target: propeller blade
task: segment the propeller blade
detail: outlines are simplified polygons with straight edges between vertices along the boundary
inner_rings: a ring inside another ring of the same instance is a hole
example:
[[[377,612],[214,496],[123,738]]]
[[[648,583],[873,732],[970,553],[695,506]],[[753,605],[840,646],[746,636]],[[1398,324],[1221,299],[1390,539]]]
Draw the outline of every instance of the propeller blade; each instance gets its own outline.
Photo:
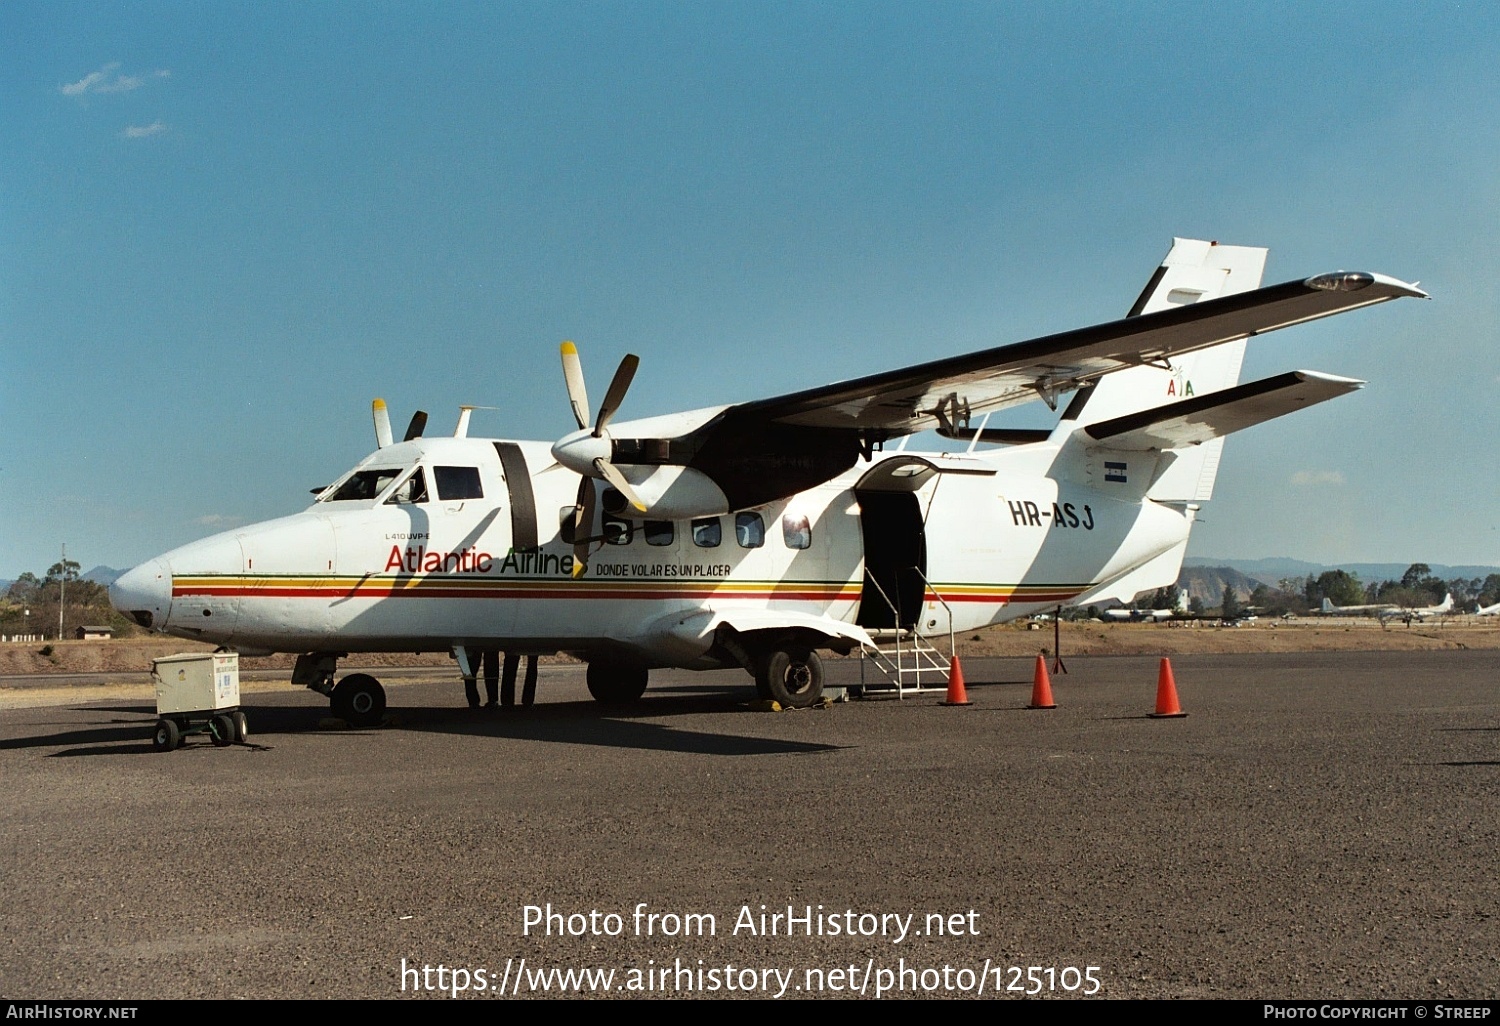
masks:
[[[602,458],[594,460],[594,466],[601,476],[614,487],[640,512],[646,512],[647,506],[641,501],[628,481],[620,471],[612,464]]]
[[[597,494],[597,489],[594,479],[589,477],[582,477],[575,506],[573,535],[574,539],[573,553],[574,561],[572,576],[576,578],[586,570],[589,552],[590,534],[593,524]]]
[[[620,363],[603,400],[593,431],[594,437],[600,437],[622,402],[639,364],[639,358],[633,354],[627,354]]]
[[[381,398],[375,398],[372,403],[372,412],[378,448],[383,448],[392,444],[392,434],[388,410],[385,401]]]
[[[574,416],[580,431],[589,427],[589,408],[584,377],[576,346],[570,341],[564,341],[561,345],[561,354],[566,388]]]
[[[414,413],[410,421],[403,440],[408,441],[421,437],[425,429],[428,417],[427,413],[419,410]]]

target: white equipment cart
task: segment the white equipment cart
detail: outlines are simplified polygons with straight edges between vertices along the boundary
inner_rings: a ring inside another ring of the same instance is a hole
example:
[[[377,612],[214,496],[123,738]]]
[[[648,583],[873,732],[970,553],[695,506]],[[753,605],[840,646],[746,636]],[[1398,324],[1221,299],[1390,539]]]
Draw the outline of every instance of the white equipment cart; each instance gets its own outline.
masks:
[[[160,752],[171,752],[190,734],[207,733],[215,746],[227,746],[248,737],[248,724],[245,714],[239,707],[238,653],[181,653],[153,660],[152,674],[156,689],[158,719],[153,737],[153,747]]]

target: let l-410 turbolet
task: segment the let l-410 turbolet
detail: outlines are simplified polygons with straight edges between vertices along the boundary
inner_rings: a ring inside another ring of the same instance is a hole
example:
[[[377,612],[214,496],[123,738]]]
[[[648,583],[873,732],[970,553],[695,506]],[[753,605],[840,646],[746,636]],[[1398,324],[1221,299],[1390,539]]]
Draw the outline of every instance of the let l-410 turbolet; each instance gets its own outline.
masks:
[[[336,712],[357,724],[378,721],[386,701],[378,681],[360,673],[335,682],[337,660],[355,652],[451,650],[470,679],[476,649],[526,654],[569,652],[587,660],[589,690],[603,702],[639,699],[652,668],[745,668],[765,695],[791,706],[812,704],[823,691],[819,651],[849,652],[872,643],[870,630],[968,631],[1064,604],[1120,600],[1176,582],[1196,509],[1210,498],[1226,434],[1360,388],[1363,382],[1306,370],[1237,384],[1245,342],[1252,335],[1401,297],[1426,297],[1419,288],[1375,273],[1335,272],[1260,288],[1266,250],[1178,239],[1125,319],[763,400],[628,422],[614,421],[636,369],[636,356],[624,358],[592,420],[577,350],[563,343],[564,378],[578,430],[555,443],[468,438],[466,409],[452,437],[424,437],[425,413],[395,442],[383,401],[374,402],[377,449],[295,515],[219,534],[148,560],[114,583],[111,601],[144,627],[249,653],[298,652],[292,679],[330,695]],[[1041,432],[987,429],[990,412],[1038,398],[1052,407],[1073,394],[1055,427]],[[887,443],[927,429],[960,443],[952,454],[892,450]]]

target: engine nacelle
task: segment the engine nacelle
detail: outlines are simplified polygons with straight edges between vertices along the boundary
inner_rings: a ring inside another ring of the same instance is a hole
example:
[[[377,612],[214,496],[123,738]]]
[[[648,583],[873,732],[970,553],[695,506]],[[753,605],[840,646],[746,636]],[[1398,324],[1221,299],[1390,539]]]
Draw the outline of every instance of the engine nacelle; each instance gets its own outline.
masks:
[[[638,512],[616,489],[605,489],[601,502],[605,510],[614,515],[663,520],[683,520],[721,515],[730,512],[729,500],[714,481],[701,471],[676,465],[626,466],[619,467],[647,508],[645,513]]]

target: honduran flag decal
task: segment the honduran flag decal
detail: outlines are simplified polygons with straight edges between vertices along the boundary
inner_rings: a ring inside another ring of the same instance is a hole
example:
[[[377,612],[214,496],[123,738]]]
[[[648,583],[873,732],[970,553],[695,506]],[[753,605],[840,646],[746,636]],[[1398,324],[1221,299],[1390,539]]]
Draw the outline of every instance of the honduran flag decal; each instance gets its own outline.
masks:
[[[1117,482],[1122,483],[1126,482],[1126,471],[1127,465],[1122,462],[1115,462],[1105,461],[1104,465],[1105,471],[1104,480],[1107,482]]]

